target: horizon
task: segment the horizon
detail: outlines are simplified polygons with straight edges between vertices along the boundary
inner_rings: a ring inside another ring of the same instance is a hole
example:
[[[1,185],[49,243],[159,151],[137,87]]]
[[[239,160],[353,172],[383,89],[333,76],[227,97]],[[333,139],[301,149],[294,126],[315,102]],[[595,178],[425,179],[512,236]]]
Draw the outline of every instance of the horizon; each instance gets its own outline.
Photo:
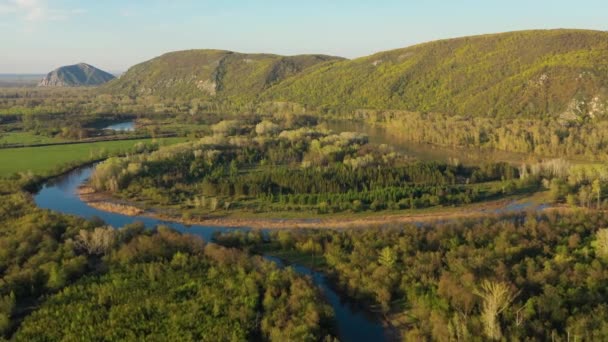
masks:
[[[512,1],[506,4],[490,4],[477,0],[469,0],[456,4],[446,1],[434,0],[421,4],[404,4],[394,0],[385,0],[370,4],[365,1],[337,1],[331,4],[316,0],[301,4],[286,4],[276,0],[270,0],[261,5],[249,0],[236,0],[227,4],[186,0],[169,3],[163,0],[120,2],[116,0],[83,4],[74,0],[0,0],[0,25],[7,34],[0,36],[0,43],[5,51],[0,59],[0,74],[34,75],[45,74],[59,67],[83,62],[112,73],[124,72],[134,65],[172,51],[207,49],[226,50],[245,53],[269,53],[281,55],[320,54],[344,57],[351,59],[431,41],[469,36],[527,30],[572,29],[604,31],[608,28],[600,14],[608,5],[598,0],[584,0],[575,5],[563,0],[555,1],[542,0],[531,4],[521,0]]]

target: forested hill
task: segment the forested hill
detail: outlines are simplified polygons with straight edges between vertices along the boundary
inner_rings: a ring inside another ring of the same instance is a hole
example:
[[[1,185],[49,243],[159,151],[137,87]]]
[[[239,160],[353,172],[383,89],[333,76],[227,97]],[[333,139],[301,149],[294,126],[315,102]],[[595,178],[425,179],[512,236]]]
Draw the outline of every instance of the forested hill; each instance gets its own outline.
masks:
[[[264,95],[265,99],[297,102],[310,106],[344,110],[363,109],[397,109],[420,112],[438,112],[449,114],[501,117],[521,116],[600,115],[606,111],[608,96],[608,32],[569,30],[537,30],[477,36],[437,41],[380,53],[319,68],[301,77],[291,79],[273,88]]]
[[[39,83],[38,86],[50,86],[54,87],[77,86],[96,86],[107,82],[115,78],[113,75],[88,64],[84,63],[80,63],[74,65],[64,66],[54,70],[46,75]]]
[[[151,95],[169,99],[220,101],[240,106],[251,103],[288,102],[300,104],[315,111],[335,111],[347,114],[359,109],[394,110],[443,113],[448,115],[497,117],[502,118],[525,117],[542,117],[565,118],[569,120],[605,116],[608,109],[608,32],[560,29],[512,32],[459,38],[431,42],[351,60],[319,55],[307,55],[287,57],[265,54],[246,54],[215,50],[194,50],[169,53],[133,67],[119,79],[107,84],[104,88],[112,93],[133,96]]]
[[[105,89],[113,93],[121,93],[133,96],[143,96],[150,95],[168,98],[202,99],[215,100],[213,99],[230,100],[241,103],[252,102],[266,89],[310,67],[327,62],[341,60],[341,58],[322,55],[313,55],[283,56],[268,54],[245,54],[220,50],[190,50],[168,53],[132,67],[119,79],[108,84]]]

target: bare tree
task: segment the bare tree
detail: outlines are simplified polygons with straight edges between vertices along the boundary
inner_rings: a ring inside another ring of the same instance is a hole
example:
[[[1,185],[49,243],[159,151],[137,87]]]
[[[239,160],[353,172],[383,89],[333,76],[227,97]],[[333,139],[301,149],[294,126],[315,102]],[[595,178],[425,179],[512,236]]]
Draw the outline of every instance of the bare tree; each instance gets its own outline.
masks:
[[[116,231],[111,227],[96,227],[93,231],[85,230],[80,230],[78,235],[75,240],[77,245],[91,255],[105,255],[112,247],[116,240]]]
[[[483,323],[486,336],[493,340],[499,340],[502,336],[501,328],[498,321],[498,317],[503,311],[507,309],[516,297],[518,293],[513,291],[508,284],[501,282],[497,282],[485,280],[481,284],[480,288],[475,290],[475,294],[483,299],[483,303],[481,319]]]

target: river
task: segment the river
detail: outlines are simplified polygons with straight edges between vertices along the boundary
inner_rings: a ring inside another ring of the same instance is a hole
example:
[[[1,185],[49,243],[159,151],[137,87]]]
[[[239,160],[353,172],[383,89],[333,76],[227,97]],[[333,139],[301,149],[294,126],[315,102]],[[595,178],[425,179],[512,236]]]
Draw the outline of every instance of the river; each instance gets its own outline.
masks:
[[[60,177],[55,178],[46,182],[38,193],[34,197],[35,203],[42,208],[86,218],[98,217],[114,227],[119,227],[136,222],[142,222],[148,227],[153,227],[159,225],[167,225],[178,231],[199,236],[210,242],[214,233],[219,231],[226,232],[234,230],[244,230],[244,228],[210,227],[196,225],[188,226],[180,223],[164,221],[144,216],[128,216],[120,214],[107,212],[93,208],[82,202],[76,192],[78,187],[89,178],[95,166],[87,166],[72,171]],[[297,273],[310,277],[316,286],[320,288],[328,302],[333,308],[337,325],[339,340],[344,341],[385,341],[384,329],[382,323],[378,318],[343,298],[332,289],[326,276],[303,266],[295,264],[291,265]],[[274,257],[266,256],[267,259],[274,262],[281,267],[285,267],[284,263]]]
[[[180,232],[199,236],[210,242],[215,232],[225,232],[237,230],[248,230],[244,228],[212,227],[197,225],[190,226],[175,222],[170,222],[144,216],[129,216],[95,209],[82,202],[76,193],[78,187],[90,177],[94,166],[89,166],[74,170],[62,176],[48,181],[34,197],[36,203],[39,207],[86,218],[98,217],[113,227],[119,227],[136,222],[142,222],[148,227],[166,225]],[[389,144],[397,150],[420,160],[447,161],[458,160],[465,163],[469,162],[496,161],[519,162],[526,157],[522,154],[503,152],[491,152],[474,149],[455,149],[438,147],[426,144],[419,144],[406,141],[397,135],[388,133],[384,128],[363,123],[339,122],[327,124],[328,128],[337,132],[352,131],[368,134],[371,144]],[[385,332],[381,321],[375,316],[343,298],[332,289],[326,276],[303,266],[295,264],[290,266],[298,273],[310,277],[315,285],[319,287],[334,310],[338,331],[338,336],[341,341],[385,341]],[[494,211],[498,213],[519,211],[534,206],[532,203],[513,203]],[[122,122],[105,128],[126,131],[133,130],[134,122]],[[270,256],[264,257],[280,266],[285,267],[282,261]]]
[[[135,130],[135,122],[133,121],[126,121],[128,122],[124,122],[113,124],[103,128],[105,130],[110,130],[122,132],[130,132]]]

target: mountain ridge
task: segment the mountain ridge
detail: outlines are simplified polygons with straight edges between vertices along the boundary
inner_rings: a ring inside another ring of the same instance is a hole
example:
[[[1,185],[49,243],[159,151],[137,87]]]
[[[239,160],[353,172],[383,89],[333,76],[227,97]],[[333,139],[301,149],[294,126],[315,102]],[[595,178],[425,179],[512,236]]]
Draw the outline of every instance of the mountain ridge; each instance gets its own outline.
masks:
[[[352,59],[322,55],[281,56],[270,54],[247,54],[222,50],[188,50],[168,53],[132,67],[120,78],[103,87],[106,91],[133,96],[153,95],[166,98],[232,102],[241,105],[249,103],[285,102],[298,104],[310,111],[350,113],[357,110],[400,110],[418,112],[436,112],[451,115],[502,117],[562,117],[571,119],[606,115],[608,104],[608,33],[603,31],[562,29],[550,30],[532,30],[470,36],[432,41]]]
[[[405,48],[381,52],[372,55],[343,62],[288,81],[262,94],[263,100],[296,102],[312,108],[330,108],[348,112],[358,109],[401,110],[420,112],[438,112],[455,115],[496,116],[568,116],[579,115],[583,112],[593,115],[605,114],[608,98],[606,88],[608,84],[608,33],[600,31],[576,30],[533,30],[464,37],[424,43]]]
[[[242,53],[224,50],[203,49],[170,52],[131,67],[118,79],[108,84],[104,87],[107,91],[117,93],[124,93],[134,96],[157,95],[163,97],[208,98],[231,98],[236,101],[252,101],[265,89],[318,64],[329,63],[343,58],[324,55],[307,55],[285,56],[261,53],[257,54]]]

